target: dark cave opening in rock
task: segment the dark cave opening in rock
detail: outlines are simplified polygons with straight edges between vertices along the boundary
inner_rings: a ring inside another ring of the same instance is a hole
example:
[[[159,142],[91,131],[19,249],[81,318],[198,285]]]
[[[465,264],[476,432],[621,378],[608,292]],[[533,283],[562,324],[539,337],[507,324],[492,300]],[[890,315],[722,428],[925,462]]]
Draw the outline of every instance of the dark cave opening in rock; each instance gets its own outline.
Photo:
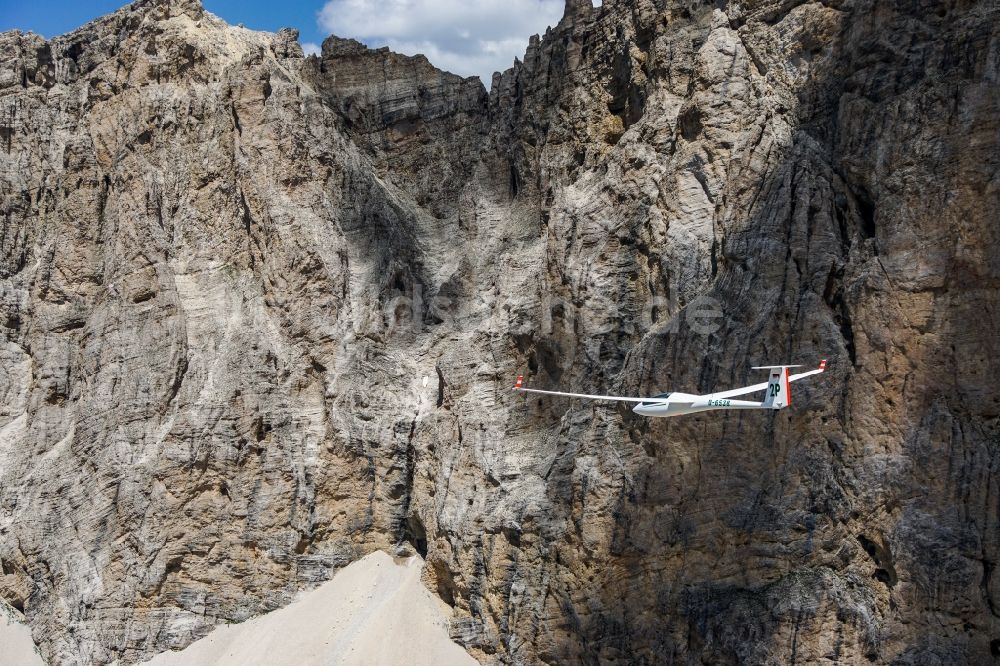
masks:
[[[416,550],[422,558],[427,558],[427,539],[426,530],[424,525],[420,518],[415,515],[410,515],[406,520],[404,527],[403,541],[408,541]]]

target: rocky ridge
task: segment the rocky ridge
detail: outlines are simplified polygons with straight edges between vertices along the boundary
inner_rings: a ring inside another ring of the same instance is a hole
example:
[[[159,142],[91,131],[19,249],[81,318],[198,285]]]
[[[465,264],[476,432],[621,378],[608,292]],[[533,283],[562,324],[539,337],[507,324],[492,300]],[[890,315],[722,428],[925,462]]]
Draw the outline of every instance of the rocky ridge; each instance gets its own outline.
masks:
[[[479,82],[438,71],[426,61],[330,37],[318,57],[304,58],[293,30],[270,35],[228,26],[192,0],[142,0],[53,41],[17,32],[0,34],[0,395],[0,596],[24,614],[50,663],[133,663],[276,607],[370,551],[405,546],[427,555],[426,584],[452,607],[451,635],[483,663],[988,663],[1000,653],[998,530],[998,230],[993,222],[1000,151],[1000,11],[993,2],[862,1],[718,3],[674,0],[567,0],[566,15],[485,91]],[[648,421],[617,407],[511,396],[509,380],[522,371],[532,384],[612,392],[705,391],[749,381],[751,364],[830,358],[830,371],[797,390],[789,411]]]

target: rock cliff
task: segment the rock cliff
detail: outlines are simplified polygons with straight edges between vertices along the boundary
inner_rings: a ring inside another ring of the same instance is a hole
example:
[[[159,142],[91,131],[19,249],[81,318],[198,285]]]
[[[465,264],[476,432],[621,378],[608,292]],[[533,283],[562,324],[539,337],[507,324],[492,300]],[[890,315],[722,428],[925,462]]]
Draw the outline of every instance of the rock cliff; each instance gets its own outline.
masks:
[[[479,82],[438,71],[427,61],[330,37],[318,57],[304,58],[294,30],[268,34],[228,26],[192,0],[142,0],[52,41],[14,31],[0,35],[0,597],[23,613],[50,663],[133,663],[276,607],[374,549],[411,548],[427,556],[426,584],[452,607],[451,635],[482,663],[987,663],[1000,657],[1000,390],[1000,226],[1000,8],[989,0],[752,0],[732,3],[691,0],[567,0],[566,15],[485,91]],[[604,392],[710,391],[754,380],[749,365],[830,359],[829,372],[796,388],[791,410],[647,420],[615,406],[512,396],[510,382],[521,371],[532,385]]]

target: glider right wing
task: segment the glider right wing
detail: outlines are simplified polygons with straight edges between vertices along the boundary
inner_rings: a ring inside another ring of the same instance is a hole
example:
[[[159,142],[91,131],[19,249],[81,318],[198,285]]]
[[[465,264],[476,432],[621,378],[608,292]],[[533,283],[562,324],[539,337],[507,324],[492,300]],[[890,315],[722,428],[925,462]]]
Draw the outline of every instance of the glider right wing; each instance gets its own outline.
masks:
[[[517,380],[513,390],[522,392],[570,397],[595,400],[641,403],[663,403],[668,401],[664,398],[647,398],[627,397],[604,395],[596,395],[572,393],[523,388],[523,375],[517,377]]]

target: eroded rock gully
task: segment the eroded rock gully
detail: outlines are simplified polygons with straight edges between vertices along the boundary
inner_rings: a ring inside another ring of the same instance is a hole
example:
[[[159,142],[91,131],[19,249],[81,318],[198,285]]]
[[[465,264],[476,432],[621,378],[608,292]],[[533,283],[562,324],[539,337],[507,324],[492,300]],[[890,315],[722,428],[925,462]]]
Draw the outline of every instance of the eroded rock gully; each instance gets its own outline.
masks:
[[[851,0],[819,2],[568,1],[565,17],[487,90],[426,62],[330,37],[318,57],[304,58],[293,31],[268,34],[227,26],[192,0],[141,0],[61,38],[0,34],[0,563],[0,597],[23,610],[50,663],[131,663],[275,607],[365,553],[407,541],[428,555],[427,584],[453,607],[452,635],[483,663],[990,663],[1000,652],[998,533],[998,159],[1000,144],[1000,12],[995,2]],[[755,362],[812,362],[829,357],[829,372],[797,389],[789,411],[645,420],[613,407],[510,395],[509,384],[522,371],[534,385],[629,392],[707,390],[746,381]]]

